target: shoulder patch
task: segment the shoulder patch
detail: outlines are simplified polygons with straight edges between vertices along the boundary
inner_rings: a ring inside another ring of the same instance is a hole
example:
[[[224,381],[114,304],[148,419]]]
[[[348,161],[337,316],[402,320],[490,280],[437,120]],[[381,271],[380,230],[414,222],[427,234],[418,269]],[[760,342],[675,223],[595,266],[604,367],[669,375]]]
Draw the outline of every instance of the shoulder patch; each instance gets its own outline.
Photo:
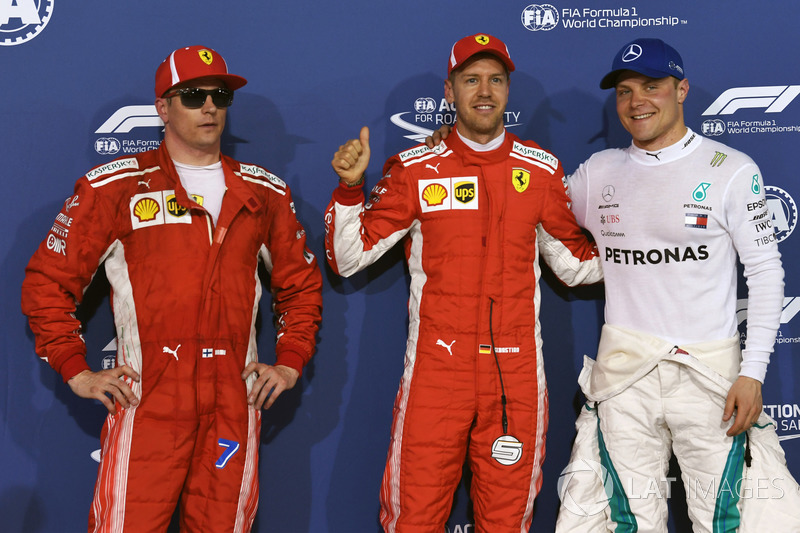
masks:
[[[263,168],[255,165],[240,164],[240,170],[242,174],[247,174],[254,177],[264,178],[271,183],[282,188],[286,188],[287,187],[285,182],[275,175],[269,172]]]
[[[404,165],[406,166],[418,161],[423,161],[433,157],[442,155],[449,150],[444,142],[439,144],[439,145],[432,149],[423,144],[400,153],[397,156]]]
[[[134,157],[131,158],[119,159],[92,169],[86,174],[86,178],[90,181],[97,179],[101,177],[115,173],[121,170],[139,170],[138,160]]]
[[[524,159],[548,171],[552,174],[558,169],[559,161],[555,156],[544,150],[528,146],[515,141],[512,148],[512,155],[521,159]]]

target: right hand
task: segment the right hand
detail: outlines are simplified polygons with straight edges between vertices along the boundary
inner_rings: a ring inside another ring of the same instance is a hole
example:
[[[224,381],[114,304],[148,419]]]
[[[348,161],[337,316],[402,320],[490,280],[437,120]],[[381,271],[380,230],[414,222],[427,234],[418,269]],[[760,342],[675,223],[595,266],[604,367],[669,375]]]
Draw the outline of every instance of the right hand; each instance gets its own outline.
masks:
[[[447,138],[452,130],[450,126],[446,125],[442,125],[438,130],[434,131],[432,135],[425,138],[425,143],[428,148],[434,148]]]
[[[102,402],[112,416],[117,413],[114,399],[119,402],[122,408],[128,408],[139,404],[139,400],[125,381],[120,377],[127,376],[138,382],[140,378],[138,373],[126,364],[115,368],[95,372],[85,370],[69,379],[67,383],[75,394],[83,398],[96,399]]]
[[[368,165],[370,156],[369,137],[369,127],[363,126],[360,132],[359,139],[354,139],[348,140],[345,144],[340,146],[331,163],[335,171],[342,181],[349,185],[354,184],[360,180],[364,174]]]

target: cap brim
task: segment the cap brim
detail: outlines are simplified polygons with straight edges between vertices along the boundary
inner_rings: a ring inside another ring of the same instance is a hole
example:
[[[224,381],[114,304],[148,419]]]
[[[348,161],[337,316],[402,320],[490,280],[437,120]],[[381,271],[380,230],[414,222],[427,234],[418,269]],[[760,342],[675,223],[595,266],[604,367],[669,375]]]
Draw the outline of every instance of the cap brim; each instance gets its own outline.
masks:
[[[616,87],[617,79],[622,72],[629,71],[635,72],[649,77],[655,79],[660,79],[666,77],[674,77],[680,80],[677,76],[657,70],[637,67],[638,68],[632,68],[620,69],[612,71],[602,78],[599,85],[601,89],[610,89]]]
[[[214,74],[212,75],[202,76],[188,79],[171,86],[162,92],[162,97],[177,87],[181,87],[191,82],[204,79],[215,80],[221,80],[229,90],[236,90],[247,84],[247,80],[245,78],[231,74]]]
[[[475,55],[482,54],[489,54],[495,57],[503,63],[509,72],[513,72],[515,70],[515,66],[512,60],[498,51],[491,49],[477,51],[463,60],[455,66],[448,68],[448,76],[454,71],[462,68],[464,64],[471,60]]]

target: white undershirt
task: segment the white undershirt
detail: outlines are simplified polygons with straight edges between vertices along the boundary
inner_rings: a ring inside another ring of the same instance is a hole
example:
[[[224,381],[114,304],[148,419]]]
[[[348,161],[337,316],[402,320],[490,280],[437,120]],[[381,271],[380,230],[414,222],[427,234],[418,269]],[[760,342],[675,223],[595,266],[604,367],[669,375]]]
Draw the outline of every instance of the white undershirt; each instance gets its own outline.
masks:
[[[215,225],[220,212],[223,197],[226,190],[224,174],[222,168],[221,161],[205,166],[199,166],[189,165],[173,161],[181,182],[187,193],[211,215]]]
[[[485,144],[481,144],[466,138],[462,135],[461,135],[456,128],[456,132],[461,140],[471,149],[478,152],[487,152],[496,149],[503,144],[505,137],[505,128],[499,136]]]

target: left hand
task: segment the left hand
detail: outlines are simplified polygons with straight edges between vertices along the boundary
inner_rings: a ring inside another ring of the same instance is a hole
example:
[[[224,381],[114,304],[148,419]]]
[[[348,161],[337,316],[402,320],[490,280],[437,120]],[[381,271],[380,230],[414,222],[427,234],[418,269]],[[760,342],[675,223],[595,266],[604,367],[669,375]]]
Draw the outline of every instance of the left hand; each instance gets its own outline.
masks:
[[[735,436],[749,429],[757,422],[763,407],[762,403],[761,382],[752,378],[740,376],[730,388],[728,394],[722,420],[726,422],[736,413],[734,422],[727,432],[727,436]]]
[[[281,365],[273,366],[258,362],[252,362],[247,365],[242,374],[242,379],[245,380],[254,373],[258,376],[248,396],[248,403],[258,409],[269,409],[281,393],[294,387],[299,377],[299,372],[292,368]]]

